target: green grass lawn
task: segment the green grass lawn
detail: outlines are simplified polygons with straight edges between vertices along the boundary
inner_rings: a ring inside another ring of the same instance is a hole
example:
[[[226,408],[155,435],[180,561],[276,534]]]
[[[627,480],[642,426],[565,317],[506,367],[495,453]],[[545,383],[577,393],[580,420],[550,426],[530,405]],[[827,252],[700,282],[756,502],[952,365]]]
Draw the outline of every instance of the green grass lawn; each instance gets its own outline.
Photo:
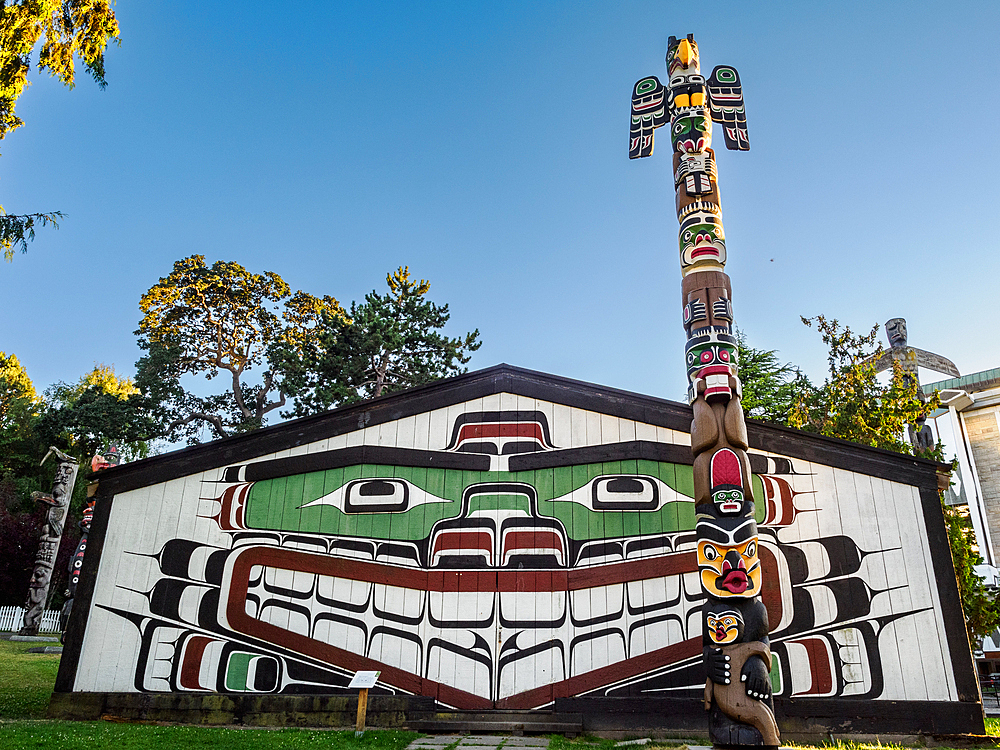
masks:
[[[102,722],[43,721],[58,668],[59,655],[27,654],[30,647],[56,644],[0,641],[0,749],[7,750],[50,748],[54,750],[146,750],[150,748],[178,749],[211,747],[215,750],[304,750],[311,748],[327,750],[402,750],[420,734],[413,732],[370,730],[357,739],[352,731],[289,729],[273,730],[167,726]]]
[[[17,642],[0,640],[0,720],[38,718],[44,717],[57,674],[60,656],[55,654],[28,654],[28,648],[59,645],[51,642]]]
[[[355,738],[353,731],[334,731],[295,729],[266,730],[123,724],[103,722],[25,721],[0,722],[0,746],[5,750],[23,750],[43,748],[59,750],[147,750],[154,748],[168,750],[181,750],[210,747],[216,750],[401,750],[420,734],[412,732],[368,730],[361,738]]]

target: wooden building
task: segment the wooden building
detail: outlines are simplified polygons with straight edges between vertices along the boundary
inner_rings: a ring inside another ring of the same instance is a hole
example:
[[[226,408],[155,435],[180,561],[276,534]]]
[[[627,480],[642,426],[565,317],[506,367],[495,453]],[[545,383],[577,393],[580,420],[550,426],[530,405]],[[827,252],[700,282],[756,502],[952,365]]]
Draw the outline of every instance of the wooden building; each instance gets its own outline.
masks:
[[[502,365],[390,396],[107,470],[100,475],[97,509],[50,715],[88,717],[99,715],[273,724],[332,720],[346,712],[347,681],[355,670],[381,670],[370,704],[386,723],[412,723],[434,711],[538,710],[581,716],[585,730],[679,730],[704,727],[701,593],[695,553],[689,406]],[[769,612],[776,710],[783,733],[983,733],[983,715],[937,492],[938,464],[750,421],[749,429],[765,601]]]

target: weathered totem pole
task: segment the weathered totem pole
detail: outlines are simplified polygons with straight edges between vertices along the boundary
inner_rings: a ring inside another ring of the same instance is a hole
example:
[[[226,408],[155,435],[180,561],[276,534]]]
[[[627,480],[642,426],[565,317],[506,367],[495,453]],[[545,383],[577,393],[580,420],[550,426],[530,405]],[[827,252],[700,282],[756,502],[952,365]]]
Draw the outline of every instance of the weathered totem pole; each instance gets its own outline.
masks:
[[[52,488],[49,494],[33,493],[33,499],[48,507],[45,521],[42,526],[38,550],[29,585],[29,591],[20,635],[34,636],[38,634],[47,599],[51,576],[59,547],[79,467],[76,459],[63,453],[52,446],[42,460],[42,465],[52,455],[56,456],[57,466]]]
[[[711,145],[713,120],[721,124],[727,149],[749,150],[741,82],[735,68],[717,65],[707,82],[700,72],[698,46],[690,34],[684,39],[669,38],[666,57],[668,82],[665,87],[654,75],[638,81],[633,89],[630,134],[630,159],[652,155],[655,128],[670,126],[682,277],[683,324],[687,334],[686,361],[693,416],[691,436],[693,453],[698,565],[706,602],[703,608],[703,651],[707,677],[703,704],[710,713],[710,736],[715,746],[779,746],[771,693],[768,613],[761,599],[761,573],[746,429],[742,408],[730,280],[724,272],[726,249],[714,154]]]
[[[904,378],[919,385],[918,367],[922,367],[942,373],[954,378],[960,377],[960,372],[953,362],[943,356],[907,345],[907,328],[905,318],[892,318],[885,323],[885,330],[891,348],[874,359],[876,373],[892,369],[894,362],[899,364]],[[935,444],[933,433],[925,418],[921,416],[915,423],[908,426],[909,439],[914,448],[921,450],[932,449]],[[926,400],[925,396],[918,391],[922,399]]]

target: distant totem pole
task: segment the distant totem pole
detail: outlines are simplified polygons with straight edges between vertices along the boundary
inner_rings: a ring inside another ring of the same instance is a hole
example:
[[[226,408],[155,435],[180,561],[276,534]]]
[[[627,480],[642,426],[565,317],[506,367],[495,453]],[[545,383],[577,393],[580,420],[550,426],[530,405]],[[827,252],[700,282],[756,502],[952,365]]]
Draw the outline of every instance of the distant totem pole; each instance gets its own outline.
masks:
[[[77,460],[51,446],[42,463],[54,454],[58,462],[51,492],[47,494],[39,492],[33,493],[33,499],[48,507],[45,520],[42,527],[37,554],[30,581],[23,622],[19,635],[33,636],[38,634],[47,599],[51,576],[67,517],[79,466]]]
[[[655,128],[670,124],[682,275],[683,323],[687,334],[686,359],[689,384],[688,397],[693,409],[692,441],[698,560],[701,582],[707,598],[703,608],[703,652],[707,675],[704,702],[710,712],[710,736],[715,746],[780,745],[771,693],[768,613],[760,597],[762,583],[746,427],[742,410],[730,280],[724,272],[726,250],[714,155],[711,145],[712,121],[721,123],[727,149],[750,150],[740,78],[732,66],[716,66],[707,82],[700,72],[698,47],[691,34],[682,40],[670,37],[666,51],[667,87],[653,75],[637,82],[632,94],[629,158],[640,158],[652,155]]]
[[[890,345],[889,349],[873,360],[876,373],[891,369],[894,362],[899,364],[903,378],[919,385],[918,367],[924,367],[957,379],[961,373],[952,361],[942,356],[908,345],[906,320],[902,318],[892,318],[885,323],[885,330]],[[932,449],[935,443],[933,434],[924,417],[919,417],[915,423],[908,426],[909,439],[914,448],[921,450]],[[926,400],[925,396],[918,390],[921,399]]]

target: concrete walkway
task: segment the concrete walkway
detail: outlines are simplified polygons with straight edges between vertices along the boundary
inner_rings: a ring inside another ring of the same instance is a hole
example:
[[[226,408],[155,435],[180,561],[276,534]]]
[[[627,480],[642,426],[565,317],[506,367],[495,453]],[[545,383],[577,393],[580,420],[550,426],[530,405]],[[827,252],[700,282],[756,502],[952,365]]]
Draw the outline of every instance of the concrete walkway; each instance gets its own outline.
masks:
[[[497,750],[501,747],[505,750],[546,750],[549,743],[548,739],[536,737],[485,735],[439,735],[422,737],[409,745],[407,750]]]

